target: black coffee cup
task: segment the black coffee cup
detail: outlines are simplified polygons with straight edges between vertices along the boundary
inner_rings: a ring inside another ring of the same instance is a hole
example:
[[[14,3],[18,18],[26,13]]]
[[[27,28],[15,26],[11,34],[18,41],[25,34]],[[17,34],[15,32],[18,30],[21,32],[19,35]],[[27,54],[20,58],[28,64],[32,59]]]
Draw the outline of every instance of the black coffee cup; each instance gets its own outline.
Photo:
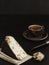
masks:
[[[32,35],[34,35],[36,37],[41,37],[42,35],[43,33],[44,35],[44,31],[45,27],[41,25],[30,25],[29,24],[28,29]]]

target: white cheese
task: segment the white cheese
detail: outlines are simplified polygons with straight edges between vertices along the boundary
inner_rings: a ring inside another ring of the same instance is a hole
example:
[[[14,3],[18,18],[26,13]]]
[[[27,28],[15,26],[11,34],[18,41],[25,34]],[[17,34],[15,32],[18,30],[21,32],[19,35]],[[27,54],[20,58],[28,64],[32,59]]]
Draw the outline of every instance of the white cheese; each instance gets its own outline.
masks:
[[[16,57],[16,58],[20,60],[28,56],[27,55],[27,54],[24,50],[14,38],[15,37],[10,36],[6,36],[5,39],[9,46],[12,51]]]

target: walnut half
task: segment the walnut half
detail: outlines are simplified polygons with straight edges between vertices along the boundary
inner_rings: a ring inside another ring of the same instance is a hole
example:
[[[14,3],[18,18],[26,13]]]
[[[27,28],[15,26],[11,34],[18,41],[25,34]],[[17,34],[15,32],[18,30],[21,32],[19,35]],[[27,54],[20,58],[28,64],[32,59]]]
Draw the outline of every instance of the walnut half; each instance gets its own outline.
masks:
[[[33,58],[36,60],[41,61],[44,59],[45,55],[44,54],[40,52],[37,52],[33,54]]]

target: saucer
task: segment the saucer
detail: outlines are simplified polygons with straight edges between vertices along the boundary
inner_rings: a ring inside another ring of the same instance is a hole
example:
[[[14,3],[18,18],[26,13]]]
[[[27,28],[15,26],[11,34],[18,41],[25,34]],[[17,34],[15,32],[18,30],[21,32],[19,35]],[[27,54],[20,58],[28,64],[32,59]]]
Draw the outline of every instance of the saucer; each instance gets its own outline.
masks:
[[[45,39],[49,36],[48,35],[47,33],[42,34],[42,36],[38,37],[34,37],[33,35],[31,36],[29,31],[27,30],[23,32],[23,37],[29,40],[36,41],[40,41]]]

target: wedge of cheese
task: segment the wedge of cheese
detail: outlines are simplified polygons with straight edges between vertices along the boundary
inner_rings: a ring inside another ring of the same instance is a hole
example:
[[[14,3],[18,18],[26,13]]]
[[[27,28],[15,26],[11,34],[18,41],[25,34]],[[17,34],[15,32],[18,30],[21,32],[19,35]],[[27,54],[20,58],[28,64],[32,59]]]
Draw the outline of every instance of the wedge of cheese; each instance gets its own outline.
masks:
[[[32,57],[28,55],[24,50],[14,38],[15,37],[10,36],[7,36],[6,35],[5,40],[14,54],[15,55],[17,59],[21,60],[24,59],[29,56],[29,58],[30,58]]]

